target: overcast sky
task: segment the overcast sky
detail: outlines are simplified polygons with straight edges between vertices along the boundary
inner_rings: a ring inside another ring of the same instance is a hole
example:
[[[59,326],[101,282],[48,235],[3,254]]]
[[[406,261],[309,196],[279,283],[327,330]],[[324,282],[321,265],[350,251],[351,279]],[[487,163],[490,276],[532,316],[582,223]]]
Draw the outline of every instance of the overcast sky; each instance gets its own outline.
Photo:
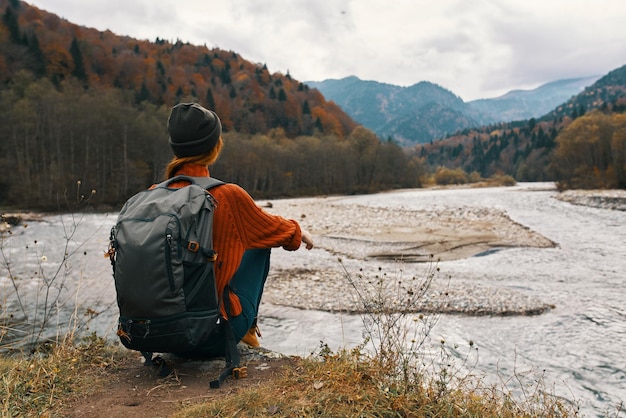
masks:
[[[250,62],[267,64],[270,72],[288,73],[298,81],[319,81],[355,75],[361,79],[407,86],[423,81],[430,81],[450,90],[466,101],[498,96],[514,89],[531,89],[558,79],[602,75],[626,64],[626,0],[402,0],[70,0],[26,0],[31,4],[78,24],[150,41],[160,38],[235,51]]]

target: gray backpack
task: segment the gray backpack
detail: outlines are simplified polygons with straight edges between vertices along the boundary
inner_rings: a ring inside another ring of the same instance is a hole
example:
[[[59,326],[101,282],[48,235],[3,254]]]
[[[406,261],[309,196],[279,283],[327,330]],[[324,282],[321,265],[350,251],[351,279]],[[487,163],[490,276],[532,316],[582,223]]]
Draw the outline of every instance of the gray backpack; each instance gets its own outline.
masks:
[[[215,202],[208,189],[224,183],[214,178],[178,176],[161,183],[152,189],[139,192],[127,201],[120,212],[115,226],[111,229],[109,255],[111,259],[119,309],[118,336],[125,347],[142,352],[148,365],[160,366],[162,374],[170,374],[161,357],[153,358],[153,353],[174,353],[181,356],[194,357],[210,352],[226,356],[227,367],[218,380],[211,382],[211,387],[218,387],[227,376],[245,377],[245,369],[239,367],[239,355],[230,325],[220,313],[214,270],[214,263],[217,257],[212,244]],[[181,188],[169,188],[170,183],[185,180],[192,184]],[[228,312],[228,297],[223,297]]]

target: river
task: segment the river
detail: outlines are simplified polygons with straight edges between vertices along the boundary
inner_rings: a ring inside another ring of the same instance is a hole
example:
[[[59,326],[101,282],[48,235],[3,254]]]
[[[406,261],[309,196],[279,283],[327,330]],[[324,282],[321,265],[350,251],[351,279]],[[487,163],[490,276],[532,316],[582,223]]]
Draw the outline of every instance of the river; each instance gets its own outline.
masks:
[[[587,416],[616,415],[616,404],[626,399],[626,238],[626,211],[604,209],[574,205],[554,199],[556,192],[550,183],[523,183],[510,188],[456,189],[418,189],[371,195],[348,196],[332,202],[338,204],[422,210],[437,207],[487,206],[505,211],[511,219],[543,235],[558,244],[555,248],[506,248],[481,256],[440,263],[441,272],[451,277],[451,283],[474,281],[519,291],[554,305],[554,309],[538,316],[470,317],[458,315],[441,315],[431,335],[459,347],[456,353],[461,358],[472,340],[478,357],[472,359],[473,373],[482,374],[490,382],[513,382],[521,375],[542,375],[548,390],[579,404],[581,413]],[[3,243],[5,253],[11,262],[13,276],[24,301],[31,300],[36,289],[41,294],[42,284],[25,277],[53,277],[68,241],[71,254],[68,267],[57,274],[51,286],[61,290],[63,304],[58,304],[54,309],[71,311],[78,304],[77,317],[84,328],[112,337],[117,311],[110,267],[102,256],[107,244],[108,231],[115,219],[115,214],[101,215],[90,214],[77,218],[54,216],[44,218],[44,222],[33,222],[26,228],[15,227],[13,235]],[[363,341],[361,320],[358,316],[296,309],[263,304],[260,313],[264,347],[287,354],[305,355],[311,353],[323,342],[333,349],[355,346]],[[5,270],[0,267],[0,283],[5,301],[14,293],[14,286]],[[278,250],[273,258],[273,266],[294,264]],[[55,315],[52,320],[57,327],[68,323],[68,315]],[[75,236],[68,240],[64,237],[74,224],[78,225]],[[3,306],[17,312],[16,301]],[[100,313],[88,322],[89,314]]]

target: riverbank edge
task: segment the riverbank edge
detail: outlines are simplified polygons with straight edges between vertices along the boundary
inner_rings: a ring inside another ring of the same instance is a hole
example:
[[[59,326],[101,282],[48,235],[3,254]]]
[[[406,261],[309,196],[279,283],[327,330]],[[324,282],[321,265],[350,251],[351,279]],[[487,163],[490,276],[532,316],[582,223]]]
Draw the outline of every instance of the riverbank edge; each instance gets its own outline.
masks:
[[[556,308],[555,305],[538,300],[505,300],[495,296],[487,301],[472,301],[466,296],[472,294],[472,287],[450,291],[451,297],[448,297],[448,288],[436,289],[436,297],[425,300],[414,309],[414,313],[431,314],[443,314],[473,316],[529,316],[540,315]],[[300,286],[292,279],[285,280],[284,277],[295,276],[299,273],[295,271],[278,271],[279,280],[274,277],[274,281],[285,281],[285,285],[273,291],[269,282],[265,297],[271,304],[305,310],[317,310],[327,312],[338,312],[355,315],[362,314],[361,310],[345,303],[329,302],[337,298],[325,298],[324,303],[315,303],[311,300],[300,300],[296,298],[298,293],[307,294],[303,292],[293,291]],[[573,204],[608,209],[626,210],[626,190],[569,190],[555,194],[554,198]],[[3,227],[9,230],[12,225],[24,225],[30,222],[40,222],[52,214],[35,212],[3,213],[0,233]],[[454,292],[466,294],[465,301],[456,296]],[[284,295],[291,296],[285,299]]]

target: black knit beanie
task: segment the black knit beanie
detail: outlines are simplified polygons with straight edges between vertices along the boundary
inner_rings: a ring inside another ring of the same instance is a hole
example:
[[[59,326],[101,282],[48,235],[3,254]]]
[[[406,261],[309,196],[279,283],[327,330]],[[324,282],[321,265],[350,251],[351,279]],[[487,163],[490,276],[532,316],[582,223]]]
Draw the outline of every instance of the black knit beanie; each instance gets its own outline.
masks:
[[[217,143],[222,131],[221,123],[219,118],[216,113],[203,107],[196,103],[181,103],[174,106],[171,111],[168,121],[169,143],[174,153],[178,157],[189,157],[209,153]]]

